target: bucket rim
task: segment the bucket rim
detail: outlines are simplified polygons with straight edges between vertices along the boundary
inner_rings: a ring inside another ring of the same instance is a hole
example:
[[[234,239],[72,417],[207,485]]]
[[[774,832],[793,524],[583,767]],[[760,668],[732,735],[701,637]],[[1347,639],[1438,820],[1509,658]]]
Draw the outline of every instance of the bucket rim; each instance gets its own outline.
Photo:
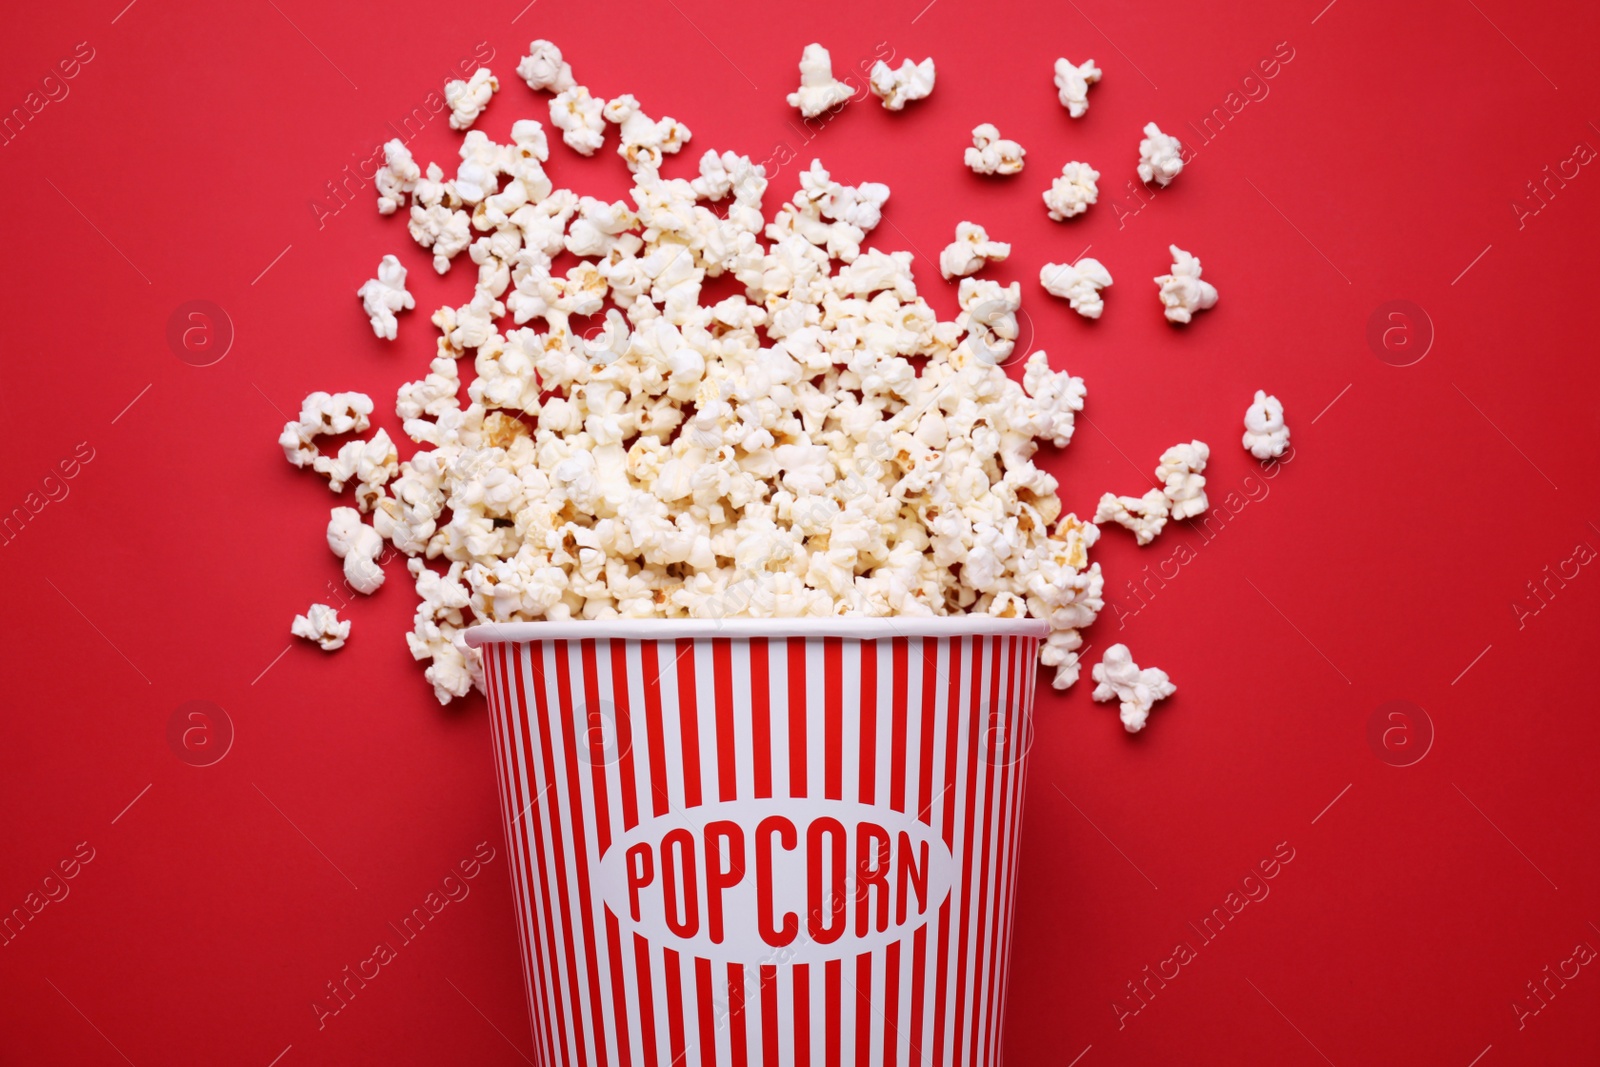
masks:
[[[475,625],[465,630],[462,638],[468,646],[476,648],[492,644],[518,644],[541,640],[638,640],[786,638],[790,637],[871,640],[897,638],[943,638],[973,636],[1004,636],[1045,638],[1051,630],[1047,621],[1033,618],[1002,618],[978,614],[942,616],[841,617],[785,619],[610,619],[491,623]]]

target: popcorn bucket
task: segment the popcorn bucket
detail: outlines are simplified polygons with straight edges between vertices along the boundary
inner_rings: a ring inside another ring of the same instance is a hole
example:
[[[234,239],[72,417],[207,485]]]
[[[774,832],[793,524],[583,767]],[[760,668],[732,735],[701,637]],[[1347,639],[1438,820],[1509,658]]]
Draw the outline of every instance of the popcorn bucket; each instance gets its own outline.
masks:
[[[986,1065],[998,1062],[1022,802],[1041,621],[967,617],[877,619],[551,622],[478,626],[465,635],[483,658],[528,996],[539,1055],[548,1067],[708,1065]]]

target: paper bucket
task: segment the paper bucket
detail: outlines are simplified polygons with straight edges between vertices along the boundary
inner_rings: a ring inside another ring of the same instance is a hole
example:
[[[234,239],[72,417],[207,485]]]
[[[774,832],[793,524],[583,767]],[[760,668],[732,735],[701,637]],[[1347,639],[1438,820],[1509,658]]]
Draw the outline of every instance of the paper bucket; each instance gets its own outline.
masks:
[[[465,640],[482,651],[527,988],[538,1053],[548,1067],[735,1065],[987,1065],[998,1061],[1022,801],[1041,622],[972,616],[939,618],[519,623],[475,627]]]

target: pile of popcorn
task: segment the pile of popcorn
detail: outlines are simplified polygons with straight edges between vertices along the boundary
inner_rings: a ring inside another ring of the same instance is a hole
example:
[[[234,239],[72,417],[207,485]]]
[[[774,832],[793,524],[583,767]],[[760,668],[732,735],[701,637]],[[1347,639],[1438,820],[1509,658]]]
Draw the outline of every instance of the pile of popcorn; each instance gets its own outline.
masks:
[[[630,201],[607,202],[556,187],[543,168],[550,152],[544,124],[523,118],[503,145],[470,128],[500,87],[487,69],[447,87],[452,128],[466,130],[453,176],[436,163],[422,168],[400,140],[389,141],[377,180],[379,213],[400,214],[441,275],[464,254],[477,272],[471,299],[433,312],[439,336],[428,374],[399,388],[395,410],[418,451],[404,462],[384,429],[324,455],[316,438],[367,432],[375,404],[363,393],[312,393],[279,439],[289,462],[321,473],[336,494],[352,485],[354,506],[334,507],[326,534],[353,590],[369,595],[383,585],[387,545],[404,555],[419,601],[408,643],[442,704],[482,684],[477,654],[460,640],[469,623],[570,619],[982,615],[1048,621],[1040,658],[1062,689],[1078,680],[1081,633],[1103,609],[1101,571],[1088,557],[1100,528],[1062,510],[1056,479],[1033,463],[1040,442],[1067,446],[1086,388],[1037,350],[1026,356],[1019,384],[1004,369],[1016,353],[1021,287],[968,276],[1011,251],[966,222],[938,266],[959,281],[959,315],[943,321],[918,292],[910,253],[864,247],[891,192],[881,183],[842,184],[814,159],[787,200],[768,213],[765,169],[735,152],[705,151],[693,180],[662,177],[659,164],[692,138],[674,118],[652,119],[630,94],[604,101],[579,84],[555,44],[535,40],[516,71],[533,90],[550,93],[550,120],[571,150],[592,155],[617,126],[617,150],[633,174]],[[394,339],[398,314],[414,306],[400,261],[389,255],[359,294],[379,338]],[[1161,521],[1203,509],[1205,445],[1178,454],[1159,507]],[[794,105],[811,114],[841,100],[825,48],[807,47]],[[873,71],[873,88],[892,111],[933,89],[930,61]],[[1096,675],[1107,695],[1127,701],[1160,699],[1171,685],[1139,685],[1130,659]],[[1110,275],[1087,259],[1055,291],[1089,315]],[[330,650],[344,644],[350,624],[318,604],[293,629]],[[1091,63],[1057,69],[1061,98],[1076,116],[1100,71]],[[1011,149],[980,126],[979,161],[1004,173]],[[712,302],[703,289],[715,278],[731,277],[743,292]],[[1094,179],[1068,170],[1051,208],[1075,213],[1065,187]],[[1132,526],[1138,500],[1105,517]],[[462,360],[473,369],[463,397]]]
[[[1039,441],[1068,444],[1084,384],[1032,352],[1020,386],[1002,368],[1014,352],[1021,287],[963,278],[959,316],[944,322],[918,293],[909,253],[862,249],[890,192],[881,184],[842,185],[814,160],[791,197],[767,218],[763,168],[732,152],[706,152],[693,181],[660,177],[659,158],[690,139],[682,124],[646,119],[630,96],[599,107],[621,131],[619,150],[635,173],[631,202],[607,203],[552,186],[544,126],[519,120],[506,146],[469,131],[455,177],[416,164],[400,141],[386,145],[382,208],[409,211],[411,233],[443,273],[463,251],[478,268],[472,299],[433,314],[441,337],[428,376],[400,388],[396,410],[421,450],[402,464],[384,431],[322,456],[316,436],[366,431],[374,404],[361,394],[313,394],[280,440],[290,461],[322,472],[336,492],[354,483],[356,507],[335,508],[327,536],[356,591],[376,590],[385,540],[407,556],[420,601],[410,642],[441,702],[466,694],[479,675],[475,656],[458,639],[469,620],[937,615],[971,613],[1048,619],[1053,630],[1040,655],[1062,687],[1077,679],[1080,632],[1101,610],[1101,572],[1087,558],[1099,530],[1061,510],[1055,479],[1031,462]],[[391,337],[395,312],[409,306],[399,263],[389,259],[363,294],[380,336]],[[560,90],[554,114],[587,97],[551,45],[537,42],[525,64],[541,88]],[[496,83],[485,76],[450,96],[475,119]],[[730,274],[745,291],[716,303],[700,299],[705,281]],[[604,327],[585,338],[572,320],[604,315]],[[462,400],[459,361],[471,358],[475,375]],[[579,260],[562,274],[551,269],[562,251]]]

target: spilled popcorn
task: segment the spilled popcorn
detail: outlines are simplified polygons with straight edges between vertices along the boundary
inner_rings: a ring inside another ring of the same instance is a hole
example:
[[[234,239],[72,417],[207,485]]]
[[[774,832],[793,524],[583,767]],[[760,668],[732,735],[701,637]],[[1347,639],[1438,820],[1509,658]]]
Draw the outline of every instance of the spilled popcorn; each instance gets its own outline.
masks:
[[[909,253],[862,249],[890,193],[884,185],[844,185],[814,161],[787,202],[764,214],[765,171],[739,154],[706,152],[694,181],[661,178],[653,154],[638,153],[630,206],[557,191],[543,172],[544,140],[525,119],[511,146],[469,135],[454,179],[434,165],[410,193],[413,218],[439,207],[471,218],[477,279],[471,300],[433,315],[440,337],[429,375],[400,387],[396,411],[421,451],[399,465],[367,509],[335,508],[327,535],[353,589],[371,593],[383,580],[376,561],[386,540],[407,557],[420,602],[410,643],[442,702],[465,694],[477,678],[476,658],[457,641],[468,620],[987,613],[1048,619],[1060,685],[1077,677],[1071,645],[1102,608],[1100,569],[1087,558],[1099,530],[1061,510],[1055,479],[1031,462],[1039,439],[1068,444],[1084,387],[1033,352],[1021,386],[1000,367],[1016,345],[1020,286],[963,278],[957,318],[943,322],[917,292]],[[315,434],[366,429],[370,401],[321,396],[285,432],[286,448],[298,462]],[[700,297],[707,279],[729,275],[744,291],[711,304]],[[566,250],[579,263],[555,274],[551,258]],[[572,320],[592,316],[604,325],[583,335]],[[416,239],[437,254],[438,238],[425,227]],[[462,397],[461,360],[475,372]]]
[[[957,286],[958,314],[944,321],[919,293],[910,254],[869,245],[891,191],[877,182],[843,183],[814,159],[783,202],[769,208],[767,169],[734,151],[704,151],[693,179],[662,177],[662,161],[692,140],[689,129],[669,116],[654,119],[633,96],[593,97],[552,42],[535,40],[515,71],[533,92],[549,94],[549,122],[572,151],[592,156],[612,138],[633,179],[626,199],[610,202],[554,186],[545,124],[519,119],[505,145],[470,129],[500,85],[487,68],[447,87],[452,127],[465,131],[454,165],[418,164],[400,140],[389,142],[376,180],[379,214],[405,214],[408,230],[441,275],[469,260],[471,296],[430,316],[439,338],[426,374],[399,387],[394,409],[416,450],[405,460],[382,428],[324,455],[317,438],[367,432],[374,403],[364,393],[312,393],[279,439],[288,460],[323,475],[336,494],[353,485],[355,506],[333,507],[325,535],[351,589],[369,595],[383,585],[390,550],[403,555],[418,601],[408,645],[442,704],[483,685],[477,655],[460,638],[473,623],[569,619],[985,615],[1045,619],[1051,630],[1039,653],[1059,689],[1078,681],[1083,634],[1103,608],[1101,567],[1088,559],[1104,521],[1123,523],[1145,543],[1168,521],[1203,511],[1207,448],[1199,441],[1169,449],[1145,498],[1106,496],[1091,523],[1063,510],[1056,480],[1033,462],[1040,442],[1067,447],[1085,399],[1084,381],[1052,367],[1044,350],[1026,353],[1019,384],[1004,369],[1017,352],[1021,287],[969,276],[1012,250],[965,221],[937,264]],[[1119,645],[1094,670],[1097,699],[1119,698],[1130,731],[1172,687],[1160,671],[1140,671]],[[1111,275],[1096,259],[1044,267],[1040,283],[1087,318],[1099,317]],[[827,49],[807,45],[790,104],[811,117],[849,101],[855,90],[834,78]],[[388,256],[359,294],[377,336],[395,337],[395,313],[413,305],[398,258]],[[891,111],[929,94],[934,80],[932,59],[874,68],[870,86]],[[1025,153],[987,123],[977,128],[965,162],[978,173],[1016,174]],[[1097,172],[1072,162],[1044,197],[1054,219],[1075,216],[1095,201]],[[315,604],[293,631],[330,649],[342,645],[350,624]],[[1099,71],[1091,62],[1056,72],[1062,103],[1078,116]],[[1176,303],[1206,307],[1195,261],[1192,278],[1174,264]],[[1157,172],[1172,176],[1158,141],[1148,154]]]

